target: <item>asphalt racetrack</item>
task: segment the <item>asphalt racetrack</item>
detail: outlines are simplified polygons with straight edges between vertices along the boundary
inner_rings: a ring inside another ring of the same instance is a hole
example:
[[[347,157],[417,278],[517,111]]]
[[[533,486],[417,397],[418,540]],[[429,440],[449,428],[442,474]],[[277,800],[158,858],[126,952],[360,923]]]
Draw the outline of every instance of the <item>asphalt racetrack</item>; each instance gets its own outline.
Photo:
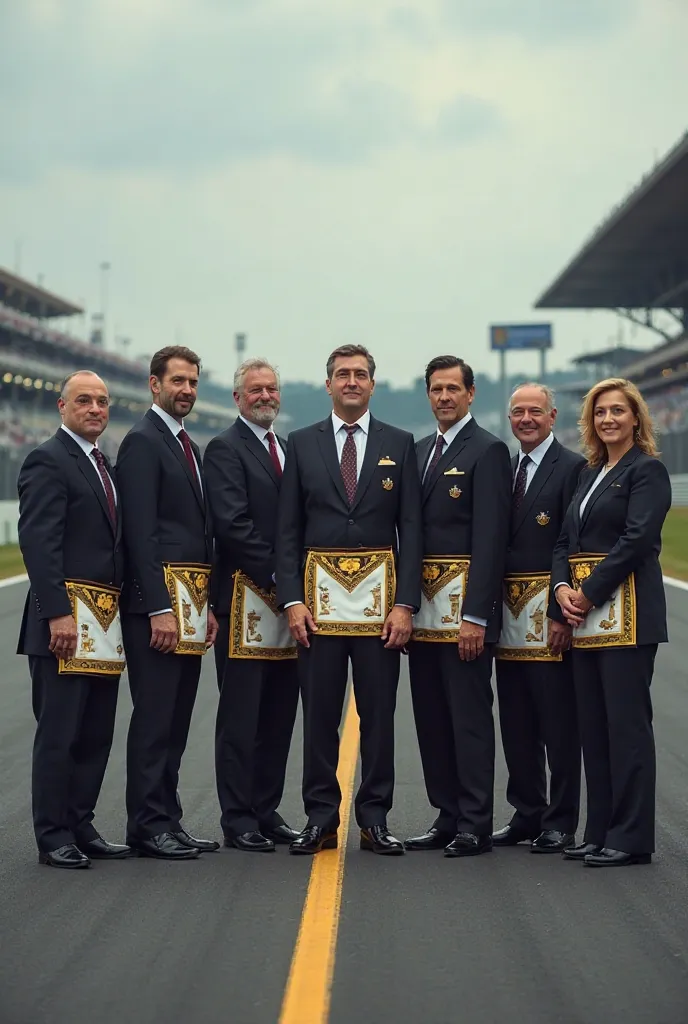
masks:
[[[671,645],[661,647],[653,686],[658,757],[658,851],[652,865],[597,871],[554,857],[533,855],[523,846],[465,860],[447,860],[439,852],[384,859],[359,851],[355,822],[349,824],[329,1014],[316,995],[288,1018],[290,1023],[459,1024],[687,1024],[688,1013],[688,592],[668,587]],[[89,871],[65,872],[38,866],[31,827],[29,788],[33,724],[27,664],[14,651],[26,586],[20,584],[0,589],[0,779],[0,1024],[278,1024],[313,861],[289,856],[285,848],[265,856],[224,849],[191,862],[171,864],[142,859],[96,864]],[[180,787],[187,829],[200,836],[221,838],[213,772],[213,733],[217,694],[210,655],[204,670]],[[405,670],[397,715],[397,788],[389,827],[401,838],[422,830],[433,820],[425,796]],[[124,744],[130,704],[128,686],[122,681],[116,738],[95,824],[107,839],[124,841]],[[283,813],[294,826],[303,824],[300,797],[300,732],[295,737]],[[507,822],[504,765],[499,757],[495,826]]]

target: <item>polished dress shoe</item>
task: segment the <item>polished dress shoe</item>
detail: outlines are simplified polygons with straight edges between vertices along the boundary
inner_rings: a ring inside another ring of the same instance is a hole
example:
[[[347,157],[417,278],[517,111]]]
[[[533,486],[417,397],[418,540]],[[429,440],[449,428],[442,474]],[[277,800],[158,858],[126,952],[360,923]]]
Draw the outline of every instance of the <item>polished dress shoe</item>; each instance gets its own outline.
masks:
[[[78,848],[83,854],[92,859],[102,859],[106,860],[115,859],[123,859],[129,857],[133,850],[128,846],[109,843],[98,835],[90,841],[77,843]]]
[[[404,851],[403,844],[391,834],[387,826],[373,825],[368,828],[360,830],[360,848],[377,854],[386,855],[403,855]]]
[[[228,847],[233,847],[240,850],[248,852],[275,852],[275,845],[273,841],[257,831],[253,831],[234,836],[225,837],[224,844]]]
[[[167,832],[145,839],[137,839],[131,838],[127,841],[137,856],[179,861],[178,860],[196,859],[200,853],[199,849],[189,847],[180,843],[172,833]]]
[[[459,832],[451,842],[445,847],[444,855],[448,857],[459,857],[476,856],[485,853],[491,852],[493,847],[492,835],[480,836],[465,832]]]
[[[514,846],[525,841],[532,841],[536,839],[539,834],[510,824],[492,834],[492,845],[501,847]]]
[[[452,840],[453,834],[443,832],[433,825],[426,833],[415,837],[411,837],[404,841],[404,848],[409,851],[426,851],[442,849]]]
[[[337,845],[337,832],[331,829],[327,829],[316,826],[305,827],[303,832],[290,844],[289,853],[297,855],[314,854],[326,849],[335,849]]]
[[[271,829],[261,828],[261,834],[276,844],[283,845],[287,845],[294,841],[301,833],[297,830],[291,828],[285,822]]]
[[[575,835],[555,830],[545,830],[532,842],[531,849],[531,853],[560,853],[575,843]]]
[[[592,853],[585,856],[584,861],[585,866],[597,867],[618,866],[627,866],[637,864],[647,864],[651,863],[652,855],[648,854],[629,853],[608,848],[602,848],[596,853]]]
[[[601,846],[585,842],[576,846],[568,847],[562,851],[564,858],[579,861],[583,861],[587,855],[599,853]]]
[[[181,830],[170,834],[178,841],[176,842],[189,849],[195,849],[201,852],[213,852],[220,849],[220,843],[212,840],[199,839],[191,835],[185,830]]]
[[[78,849],[76,845],[72,844],[68,844],[48,853],[39,851],[38,858],[38,863],[60,868],[77,869],[90,867],[90,861],[88,857]]]

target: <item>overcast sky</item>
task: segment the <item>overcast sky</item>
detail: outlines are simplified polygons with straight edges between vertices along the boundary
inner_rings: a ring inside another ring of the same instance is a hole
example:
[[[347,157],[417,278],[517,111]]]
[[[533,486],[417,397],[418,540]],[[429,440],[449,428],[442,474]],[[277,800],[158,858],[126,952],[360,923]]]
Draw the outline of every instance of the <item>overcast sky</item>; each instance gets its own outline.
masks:
[[[402,385],[419,375],[428,357],[448,350],[466,357],[476,369],[496,374],[497,358],[488,352],[488,323],[549,318],[531,306],[604,217],[688,128],[688,0],[147,0],[0,0],[0,264],[13,269],[18,249],[22,274],[98,311],[100,261],[110,261],[109,332],[132,336],[132,355],[176,341],[195,347],[216,377],[229,380],[234,367],[233,335],[246,331],[250,353],[275,359],[287,379],[323,380],[326,354],[339,343],[367,343],[379,361],[378,377]],[[618,337],[614,315],[556,312],[554,365]],[[649,345],[651,336],[625,331],[624,342]],[[511,366],[534,373],[534,354]]]

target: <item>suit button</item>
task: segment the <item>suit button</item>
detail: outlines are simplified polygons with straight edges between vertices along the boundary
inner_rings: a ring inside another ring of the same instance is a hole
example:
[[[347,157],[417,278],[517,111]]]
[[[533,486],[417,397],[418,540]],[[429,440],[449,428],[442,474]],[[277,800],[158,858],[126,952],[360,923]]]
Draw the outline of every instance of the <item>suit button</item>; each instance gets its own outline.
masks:
[[[349,519],[348,521],[348,525],[355,525],[355,521],[353,519]]]

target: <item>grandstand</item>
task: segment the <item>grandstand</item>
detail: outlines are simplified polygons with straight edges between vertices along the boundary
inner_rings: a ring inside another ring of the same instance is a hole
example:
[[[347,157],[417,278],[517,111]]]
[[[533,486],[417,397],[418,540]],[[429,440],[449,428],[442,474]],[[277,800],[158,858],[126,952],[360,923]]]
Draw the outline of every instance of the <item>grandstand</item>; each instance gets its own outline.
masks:
[[[562,440],[571,440],[578,401],[593,380],[619,372],[639,385],[647,400],[662,434],[662,456],[672,474],[688,473],[688,132],[661,162],[614,211],[536,303],[538,309],[610,310],[659,335],[662,340],[653,350],[613,349],[572,360],[582,368],[581,382],[569,386],[561,396],[562,416]]]
[[[0,499],[15,499],[18,467],[28,451],[55,431],[58,420],[55,405],[61,379],[76,369],[89,368],[100,374],[109,386],[112,401],[110,425],[103,438],[102,448],[113,458],[125,433],[150,405],[147,363],[128,359],[51,326],[56,318],[70,318],[83,313],[80,307],[0,268]],[[236,417],[231,391],[214,383],[208,389],[212,398],[200,397],[188,419],[193,425],[193,435],[201,447]]]

